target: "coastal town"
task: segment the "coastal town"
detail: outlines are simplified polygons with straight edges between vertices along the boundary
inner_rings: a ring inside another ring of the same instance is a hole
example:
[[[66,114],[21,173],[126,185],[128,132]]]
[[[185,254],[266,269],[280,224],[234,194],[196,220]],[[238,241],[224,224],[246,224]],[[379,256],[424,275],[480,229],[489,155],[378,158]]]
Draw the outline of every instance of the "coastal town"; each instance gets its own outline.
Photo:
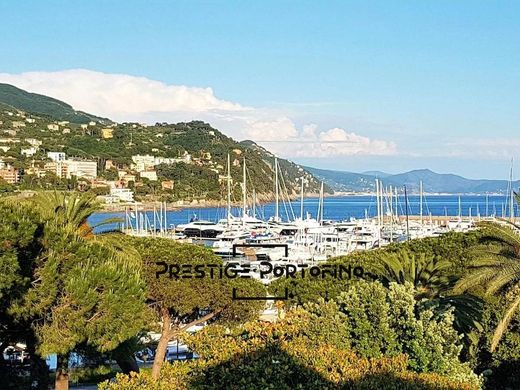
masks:
[[[210,176],[215,183],[225,183],[226,177],[223,164],[215,161],[210,151],[201,149],[194,153],[182,148],[176,148],[162,142],[165,135],[160,131],[161,125],[154,126],[153,139],[143,140],[138,138],[138,134],[150,126],[136,123],[120,125],[107,121],[92,121],[82,124],[78,124],[67,121],[57,121],[28,114],[21,110],[11,111],[5,109],[0,112],[0,183],[21,190],[55,188],[61,186],[69,190],[90,190],[99,195],[100,200],[109,205],[135,202],[137,192],[139,199],[166,200],[177,205],[188,205],[192,202],[198,203],[196,196],[174,197],[176,183],[172,175],[168,175],[168,167],[190,167]],[[67,147],[65,140],[88,139],[88,143],[112,144],[123,130],[130,139],[121,147],[131,150],[122,157],[117,145],[112,156],[102,151],[93,156],[91,144],[86,152],[76,145]],[[231,165],[240,170],[244,148],[235,147],[229,151],[234,156]],[[214,130],[209,129],[204,133],[209,137],[216,137]],[[202,203],[206,202],[207,193],[201,192],[199,198]],[[143,150],[147,152],[132,154],[133,150]]]

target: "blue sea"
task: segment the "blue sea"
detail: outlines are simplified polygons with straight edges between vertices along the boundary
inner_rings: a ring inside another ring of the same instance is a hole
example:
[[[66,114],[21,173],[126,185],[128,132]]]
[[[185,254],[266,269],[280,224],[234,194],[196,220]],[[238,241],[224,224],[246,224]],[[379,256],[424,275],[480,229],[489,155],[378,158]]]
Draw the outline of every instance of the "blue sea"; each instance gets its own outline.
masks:
[[[347,220],[351,218],[362,218],[366,216],[372,217],[377,214],[376,196],[367,195],[365,196],[349,196],[327,197],[324,201],[324,219],[333,220]],[[460,195],[460,201],[461,205],[460,209],[462,216],[509,216],[509,199],[502,195]],[[459,216],[459,195],[424,195],[423,200],[423,214],[437,216]],[[186,223],[195,217],[202,220],[217,221],[225,217],[225,206],[219,208],[215,207],[207,208],[189,208],[167,212],[168,226]],[[300,201],[286,202],[279,203],[280,217],[285,221],[292,220],[293,216],[300,217]],[[275,214],[275,202],[256,206],[256,214],[258,218],[267,219]],[[319,198],[305,198],[304,203],[304,212],[316,217],[318,210]],[[408,209],[409,215],[419,215],[420,209],[420,196],[411,194],[408,198]],[[88,221],[93,226],[108,218],[119,217],[124,218],[124,213],[101,213],[93,215]],[[398,200],[398,213],[404,216],[406,208],[404,196],[400,196]],[[241,208],[232,208],[233,215],[241,216]],[[119,225],[115,223],[103,227],[102,229],[116,229]],[[516,202],[514,208],[516,216],[520,215]],[[148,214],[150,222],[153,218],[151,210]],[[388,206],[385,200],[385,211]],[[395,208],[395,197],[393,202]]]

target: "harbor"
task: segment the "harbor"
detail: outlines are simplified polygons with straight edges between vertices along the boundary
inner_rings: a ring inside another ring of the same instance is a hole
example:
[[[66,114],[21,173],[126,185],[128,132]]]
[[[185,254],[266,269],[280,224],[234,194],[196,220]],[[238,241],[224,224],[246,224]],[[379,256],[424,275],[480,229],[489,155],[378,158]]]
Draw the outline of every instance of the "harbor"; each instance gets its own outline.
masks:
[[[436,196],[423,194],[423,183],[419,182],[420,194],[409,195],[406,188],[387,187],[382,180],[375,179],[376,194],[363,197],[325,197],[322,183],[319,197],[306,199],[304,193],[304,183],[302,178],[300,200],[291,199],[283,185],[283,178],[279,173],[278,163],[275,159],[275,202],[263,206],[257,202],[254,188],[248,189],[247,163],[243,160],[242,207],[232,207],[231,177],[227,175],[227,196],[225,208],[195,209],[186,210],[185,220],[179,215],[182,211],[170,211],[167,204],[162,202],[147,208],[138,204],[128,205],[123,213],[114,215],[122,220],[114,228],[132,236],[147,237],[159,237],[207,246],[226,262],[233,261],[247,267],[252,276],[258,278],[266,264],[304,264],[315,265],[335,257],[348,255],[354,252],[376,249],[394,243],[429,237],[436,237],[449,232],[467,232],[476,228],[477,222],[504,220],[515,221],[518,213],[513,191],[509,195]],[[272,280],[261,280],[266,284]]]

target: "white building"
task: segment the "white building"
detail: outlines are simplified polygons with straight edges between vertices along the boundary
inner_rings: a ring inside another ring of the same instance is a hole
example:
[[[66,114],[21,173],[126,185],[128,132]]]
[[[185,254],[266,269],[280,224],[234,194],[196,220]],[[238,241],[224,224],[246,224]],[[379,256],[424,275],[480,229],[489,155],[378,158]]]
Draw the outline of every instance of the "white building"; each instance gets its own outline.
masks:
[[[144,171],[155,166],[155,157],[151,155],[135,155],[131,157],[133,162],[132,167],[132,168],[139,172]]]
[[[97,178],[97,162],[93,161],[81,160],[65,160],[64,163],[67,167],[67,178],[71,178],[73,176],[84,178]]]
[[[57,124],[48,124],[47,127],[50,130],[54,131],[58,131],[59,129],[59,125]]]
[[[55,162],[65,161],[66,159],[66,154],[62,152],[48,152],[47,155],[48,158]]]
[[[21,149],[21,154],[25,155],[26,156],[30,157],[37,153],[38,149],[37,147],[32,147],[25,149]]]
[[[146,178],[150,180],[151,181],[156,181],[158,180],[156,171],[154,170],[150,170],[146,171],[141,171],[139,174],[141,179],[144,178]]]
[[[64,179],[62,178],[67,178],[67,171],[68,167],[66,166],[64,161],[61,161],[57,162],[49,162],[45,163],[44,167],[44,171],[53,173],[58,177]]]
[[[180,162],[179,159],[173,158],[156,157],[154,161],[155,163],[155,165],[165,164],[170,165],[177,163],[175,162]]]
[[[133,191],[127,188],[111,188],[110,193],[110,195],[106,197],[106,203],[127,202],[134,202],[134,195]]]

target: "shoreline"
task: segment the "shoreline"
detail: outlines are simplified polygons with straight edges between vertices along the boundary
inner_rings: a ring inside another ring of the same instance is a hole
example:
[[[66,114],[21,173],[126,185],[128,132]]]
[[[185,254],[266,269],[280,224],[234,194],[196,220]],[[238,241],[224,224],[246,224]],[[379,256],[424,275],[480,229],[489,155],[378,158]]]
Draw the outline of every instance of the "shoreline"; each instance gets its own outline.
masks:
[[[185,201],[181,200],[171,203],[166,202],[166,211],[180,211],[186,209],[226,208],[226,201],[205,200]],[[103,204],[103,209],[97,212],[102,213],[124,212],[128,208],[134,208],[136,204],[140,209],[152,210],[160,208],[161,201],[144,201],[144,202],[109,204]],[[487,194],[462,193],[425,193],[424,196],[434,197],[437,196],[506,196],[499,193]],[[333,194],[324,194],[324,198],[358,197],[367,196],[376,196],[376,193],[359,193],[337,192]],[[265,205],[274,202],[274,199],[259,200],[258,205]],[[318,198],[320,194],[305,194],[305,198]],[[243,202],[232,202],[230,207],[241,207]],[[299,201],[299,196],[290,197],[291,201]],[[419,196],[419,194],[410,194],[407,196]]]

